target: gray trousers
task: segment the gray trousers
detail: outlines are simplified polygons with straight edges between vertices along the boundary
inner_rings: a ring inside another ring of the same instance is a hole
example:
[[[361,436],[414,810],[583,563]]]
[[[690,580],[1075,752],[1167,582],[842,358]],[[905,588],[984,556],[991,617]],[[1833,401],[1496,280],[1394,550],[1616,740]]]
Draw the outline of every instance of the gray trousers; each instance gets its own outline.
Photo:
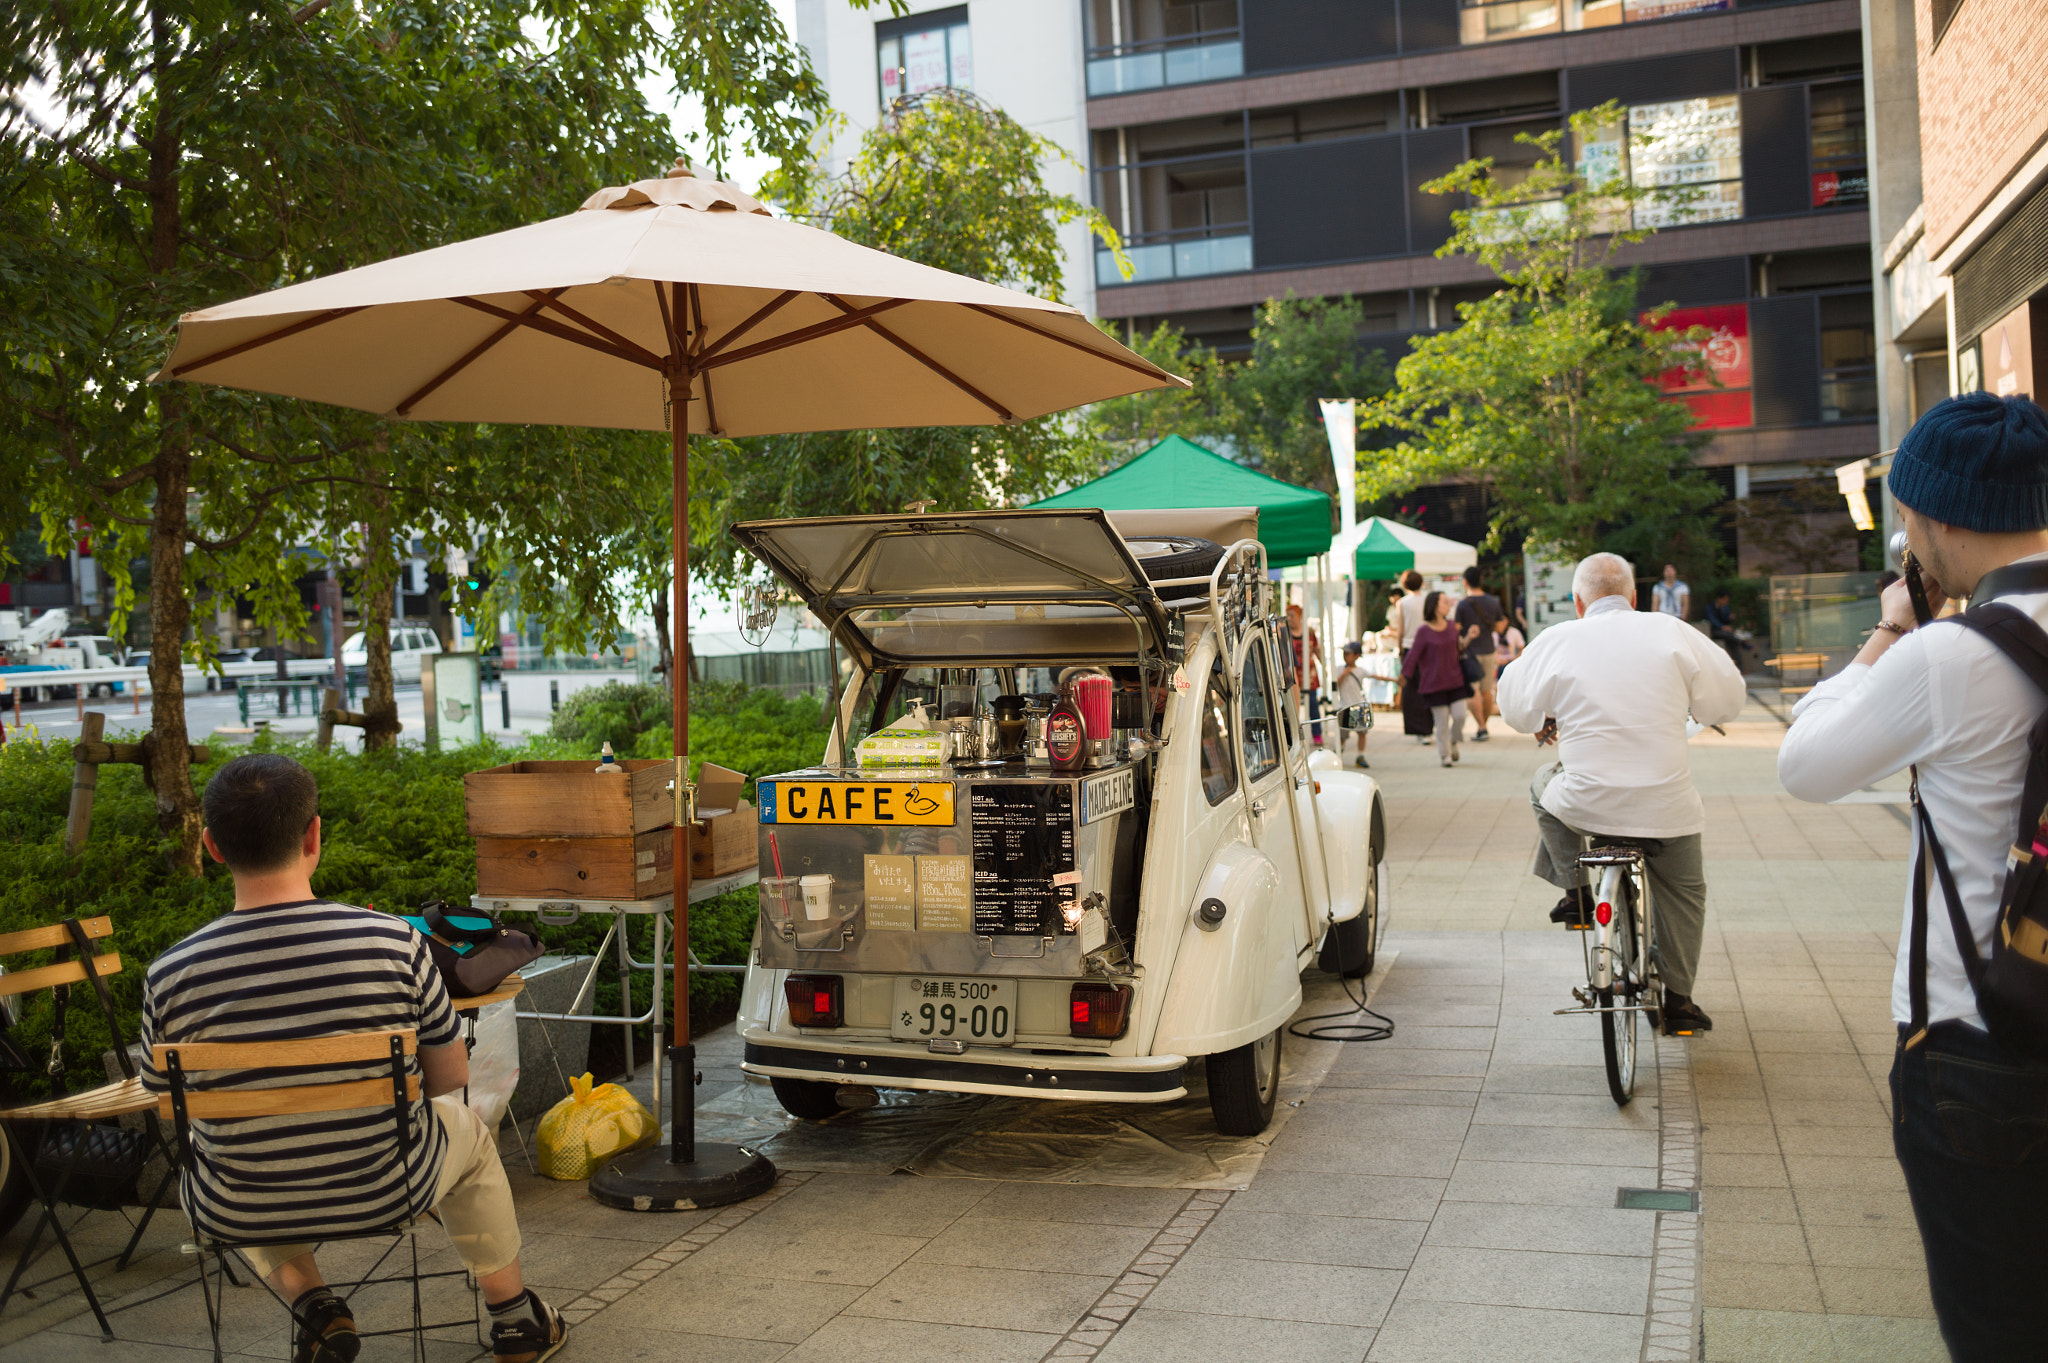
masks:
[[[1645,852],[1646,871],[1651,893],[1655,947],[1665,987],[1678,994],[1691,995],[1703,938],[1706,901],[1701,834],[1672,838],[1639,840],[1656,848]],[[1531,872],[1561,889],[1570,890],[1586,883],[1576,864],[1584,834],[1598,831],[1575,829],[1542,807],[1542,797],[1550,782],[1564,770],[1561,762],[1552,761],[1538,767],[1529,792],[1541,836]]]

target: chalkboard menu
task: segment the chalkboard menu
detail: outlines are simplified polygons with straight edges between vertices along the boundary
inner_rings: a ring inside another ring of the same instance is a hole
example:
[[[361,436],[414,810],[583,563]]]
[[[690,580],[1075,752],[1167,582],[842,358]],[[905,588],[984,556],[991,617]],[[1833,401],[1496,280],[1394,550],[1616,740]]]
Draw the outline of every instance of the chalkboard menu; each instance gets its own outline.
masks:
[[[1036,935],[1052,933],[1062,922],[1055,907],[1062,896],[1072,896],[1071,873],[1076,869],[1072,782],[1022,784],[976,782],[971,795],[974,930],[980,935]]]

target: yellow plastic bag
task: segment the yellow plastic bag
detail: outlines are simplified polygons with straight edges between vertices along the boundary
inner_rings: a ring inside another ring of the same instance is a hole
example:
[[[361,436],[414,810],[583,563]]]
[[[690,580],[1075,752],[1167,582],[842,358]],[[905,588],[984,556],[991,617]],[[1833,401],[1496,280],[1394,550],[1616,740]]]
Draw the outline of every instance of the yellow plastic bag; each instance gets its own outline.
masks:
[[[581,1180],[589,1178],[604,1161],[624,1151],[658,1142],[660,1134],[659,1120],[624,1088],[609,1083],[593,1087],[593,1075],[586,1073],[571,1080],[572,1093],[549,1110],[540,1121],[537,1140],[539,1173],[555,1180]]]

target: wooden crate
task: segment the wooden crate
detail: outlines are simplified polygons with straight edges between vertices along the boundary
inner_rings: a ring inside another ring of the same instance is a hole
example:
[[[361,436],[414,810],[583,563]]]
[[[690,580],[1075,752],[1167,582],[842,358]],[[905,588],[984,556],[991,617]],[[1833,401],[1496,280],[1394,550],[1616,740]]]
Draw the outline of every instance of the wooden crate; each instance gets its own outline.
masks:
[[[563,761],[522,761],[467,774],[464,779],[466,825],[471,836],[535,838],[630,838],[673,824],[673,797],[667,788],[675,765],[666,759],[623,759],[624,775],[595,773],[595,759]]]
[[[674,890],[673,827],[664,827],[629,837],[477,837],[477,893],[484,896],[643,899],[670,894]]]

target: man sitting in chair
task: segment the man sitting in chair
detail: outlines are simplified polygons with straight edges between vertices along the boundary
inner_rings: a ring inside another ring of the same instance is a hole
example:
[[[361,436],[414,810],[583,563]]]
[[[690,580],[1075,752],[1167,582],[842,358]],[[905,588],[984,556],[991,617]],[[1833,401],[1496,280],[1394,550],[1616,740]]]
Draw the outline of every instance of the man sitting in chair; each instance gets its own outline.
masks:
[[[323,1284],[310,1242],[436,1212],[489,1305],[496,1363],[538,1363],[559,1351],[568,1333],[560,1315],[523,1286],[518,1256],[520,1241],[510,1188],[490,1131],[458,1095],[468,1082],[468,1058],[449,997],[421,937],[398,918],[320,898],[309,883],[322,854],[317,784],[306,767],[279,754],[251,754],[227,762],[211,779],[203,795],[204,849],[234,875],[235,908],[158,956],[146,975],[142,1013],[144,1051],[159,1044],[295,1040],[338,1034],[414,1029],[423,1098],[414,1105],[410,1168],[401,1170],[390,1108],[193,1123],[198,1173],[182,1182],[183,1206],[197,1230],[227,1239],[301,1237],[308,1242],[242,1250],[299,1319],[296,1363],[352,1363],[361,1347],[348,1304]],[[295,1082],[343,1082],[388,1076],[383,1066],[352,1064],[293,1077]],[[143,1081],[163,1093],[169,1084],[146,1063]]]

